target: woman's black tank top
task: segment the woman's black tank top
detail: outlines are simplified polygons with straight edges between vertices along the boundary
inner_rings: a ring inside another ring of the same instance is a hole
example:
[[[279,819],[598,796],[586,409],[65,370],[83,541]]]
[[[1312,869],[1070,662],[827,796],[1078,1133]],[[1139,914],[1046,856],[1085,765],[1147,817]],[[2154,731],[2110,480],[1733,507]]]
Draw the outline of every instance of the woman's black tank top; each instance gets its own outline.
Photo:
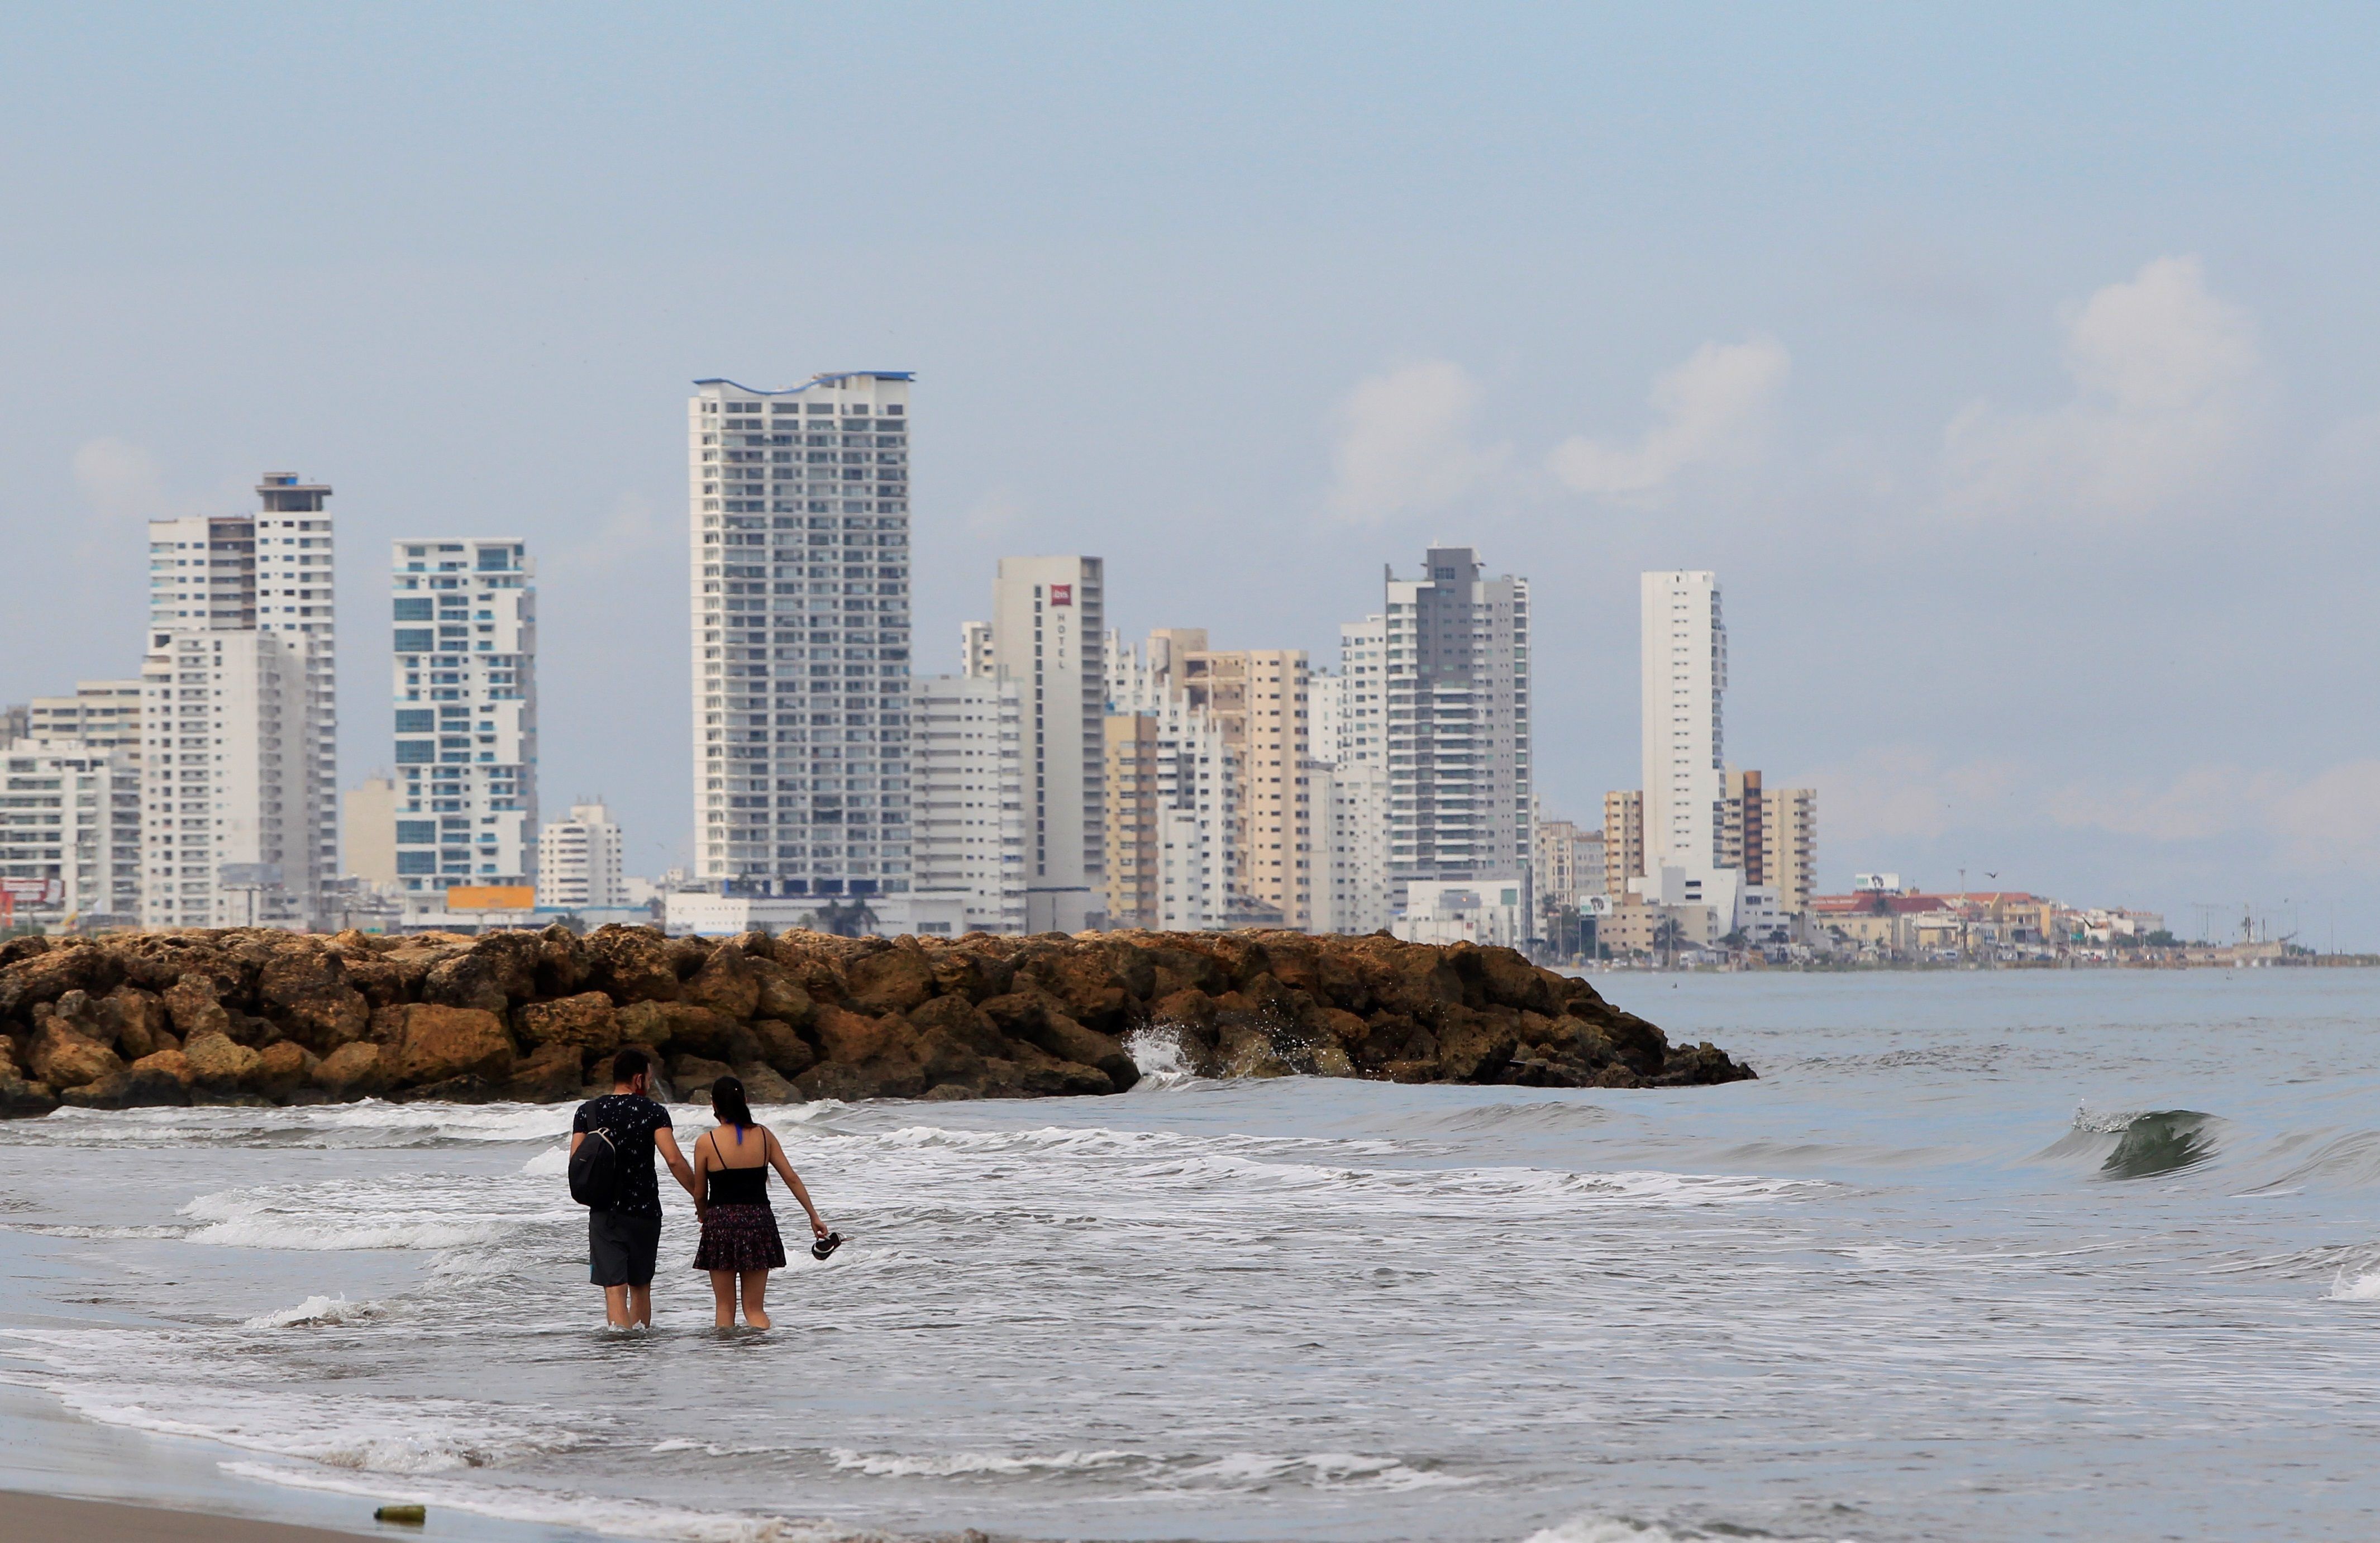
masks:
[[[765,1160],[748,1167],[725,1168],[713,1167],[707,1175],[706,1201],[713,1205],[767,1205],[768,1167]],[[713,1133],[714,1162],[723,1154],[718,1152],[718,1139]]]

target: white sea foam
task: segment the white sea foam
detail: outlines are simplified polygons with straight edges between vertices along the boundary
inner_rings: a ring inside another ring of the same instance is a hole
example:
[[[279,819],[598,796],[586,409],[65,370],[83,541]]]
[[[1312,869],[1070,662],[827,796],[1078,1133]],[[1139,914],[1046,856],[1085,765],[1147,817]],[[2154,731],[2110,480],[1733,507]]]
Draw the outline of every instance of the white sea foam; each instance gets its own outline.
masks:
[[[1170,1488],[1258,1491],[1284,1483],[1331,1492],[1398,1492],[1475,1483],[1475,1478],[1416,1468],[1396,1459],[1331,1452],[1293,1456],[1237,1452],[1185,1467],[1162,1481]]]
[[[2329,1301],[2380,1301],[2380,1270],[2362,1272],[2350,1280],[2343,1270],[2335,1279],[2325,1296]]]
[[[832,1449],[828,1454],[837,1469],[880,1477],[1000,1476],[1110,1469],[1153,1463],[1157,1460],[1123,1452],[1076,1452],[1014,1456],[966,1452],[925,1455],[862,1452],[846,1449]]]
[[[1524,1543],[1717,1543],[1722,1539],[1767,1538],[1776,1543],[1831,1543],[1824,1538],[1789,1538],[1731,1525],[1710,1531],[1681,1524],[1667,1524],[1608,1515],[1584,1514],[1531,1534]]]
[[[316,1294],[291,1307],[280,1309],[248,1319],[241,1327],[251,1330],[332,1326],[366,1321],[384,1316],[386,1309],[382,1304],[371,1301],[350,1302],[344,1294],[335,1297]]]
[[[540,1152],[527,1160],[520,1171],[524,1175],[556,1176],[567,1174],[569,1167],[570,1151],[567,1143]]]
[[[516,1234],[524,1224],[562,1218],[563,1211],[481,1209],[464,1198],[467,1192],[484,1193],[492,1209],[503,1198],[490,1182],[444,1186],[417,1184],[408,1188],[373,1180],[339,1180],[307,1185],[279,1185],[217,1192],[195,1197],[178,1210],[198,1224],[183,1235],[188,1242],[221,1246],[310,1251],[386,1250],[437,1251],[499,1242]]]
[[[227,1475],[294,1488],[450,1508],[500,1520],[671,1543],[835,1543],[864,1538],[868,1543],[900,1543],[896,1536],[874,1528],[857,1529],[823,1520],[746,1515],[701,1511],[628,1499],[517,1486],[413,1478],[401,1486],[358,1481],[315,1470],[288,1469],[269,1464],[235,1461],[220,1465]]]
[[[1160,1025],[1134,1030],[1122,1042],[1141,1075],[1133,1092],[1160,1092],[1179,1089],[1197,1080],[1191,1068],[1190,1058],[1176,1028]]]
[[[72,1412],[99,1423],[164,1435],[198,1438],[281,1457],[300,1459],[330,1468],[384,1474],[419,1475],[504,1465],[541,1452],[564,1452],[583,1443],[583,1436],[558,1419],[532,1426],[521,1412],[439,1398],[345,1398],[273,1389],[115,1382],[61,1382],[52,1386]]]

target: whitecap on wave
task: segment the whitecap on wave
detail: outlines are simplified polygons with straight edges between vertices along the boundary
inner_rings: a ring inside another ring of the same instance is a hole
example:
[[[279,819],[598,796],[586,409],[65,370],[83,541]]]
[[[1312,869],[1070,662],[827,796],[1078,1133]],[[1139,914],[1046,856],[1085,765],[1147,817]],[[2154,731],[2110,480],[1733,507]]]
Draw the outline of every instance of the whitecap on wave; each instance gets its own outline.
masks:
[[[2328,1301],[2380,1301],[2380,1270],[2368,1270],[2351,1278],[2342,1270],[2325,1295]]]
[[[271,1185],[211,1193],[188,1201],[177,1212],[196,1224],[183,1234],[187,1242],[222,1246],[312,1251],[379,1250],[383,1249],[437,1251],[500,1242],[516,1235],[524,1225],[563,1219],[559,1197],[543,1211],[505,1209],[493,1185],[472,1185],[489,1195],[484,1208],[471,1204],[468,1193],[446,1193],[419,1183],[409,1187],[366,1180],[335,1180],[309,1185]]]
[[[316,1294],[291,1307],[279,1309],[246,1320],[242,1327],[249,1330],[325,1327],[366,1321],[383,1316],[386,1310],[380,1303],[371,1301],[351,1302],[342,1294],[336,1297]]]
[[[1637,1519],[1588,1513],[1574,1517],[1531,1534],[1524,1543],[1703,1543],[1706,1540],[1773,1539],[1775,1543],[1829,1543],[1826,1538],[1789,1538],[1746,1527],[1728,1525],[1712,1532],[1682,1524],[1664,1524]]]

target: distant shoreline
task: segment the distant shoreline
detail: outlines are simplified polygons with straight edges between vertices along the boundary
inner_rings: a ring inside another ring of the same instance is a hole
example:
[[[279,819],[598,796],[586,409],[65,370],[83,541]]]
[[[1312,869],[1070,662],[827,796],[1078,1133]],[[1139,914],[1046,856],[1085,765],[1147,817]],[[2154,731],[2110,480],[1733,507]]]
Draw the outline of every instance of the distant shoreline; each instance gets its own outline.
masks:
[[[1730,963],[1667,965],[1612,961],[1562,967],[1589,976],[1603,974],[1963,974],[2015,971],[2030,973],[2105,972],[2292,972],[2303,969],[2380,968],[2380,954],[2335,954],[2252,964],[2213,961],[2083,961],[2072,960],[1801,963],[1742,965]]]

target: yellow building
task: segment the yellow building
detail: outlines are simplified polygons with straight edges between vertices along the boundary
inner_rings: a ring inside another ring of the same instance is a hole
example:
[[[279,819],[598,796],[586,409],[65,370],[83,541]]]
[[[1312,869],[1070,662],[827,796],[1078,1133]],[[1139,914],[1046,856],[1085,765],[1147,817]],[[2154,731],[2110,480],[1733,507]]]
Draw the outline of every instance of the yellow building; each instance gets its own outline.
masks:
[[[1110,927],[1156,929],[1161,925],[1159,837],[1158,718],[1148,713],[1113,713],[1104,720],[1105,766],[1105,893]]]
[[[1607,792],[1604,803],[1605,889],[1617,906],[1628,893],[1628,880],[1645,874],[1645,855],[1643,794],[1633,790]]]
[[[1314,914],[1313,815],[1305,764],[1310,757],[1307,697],[1308,663],[1303,650],[1213,650],[1202,648],[1174,654],[1175,680],[1190,706],[1204,711],[1221,732],[1242,774],[1234,892],[1248,897],[1263,911],[1278,911],[1281,925],[1302,930],[1312,927]]]

